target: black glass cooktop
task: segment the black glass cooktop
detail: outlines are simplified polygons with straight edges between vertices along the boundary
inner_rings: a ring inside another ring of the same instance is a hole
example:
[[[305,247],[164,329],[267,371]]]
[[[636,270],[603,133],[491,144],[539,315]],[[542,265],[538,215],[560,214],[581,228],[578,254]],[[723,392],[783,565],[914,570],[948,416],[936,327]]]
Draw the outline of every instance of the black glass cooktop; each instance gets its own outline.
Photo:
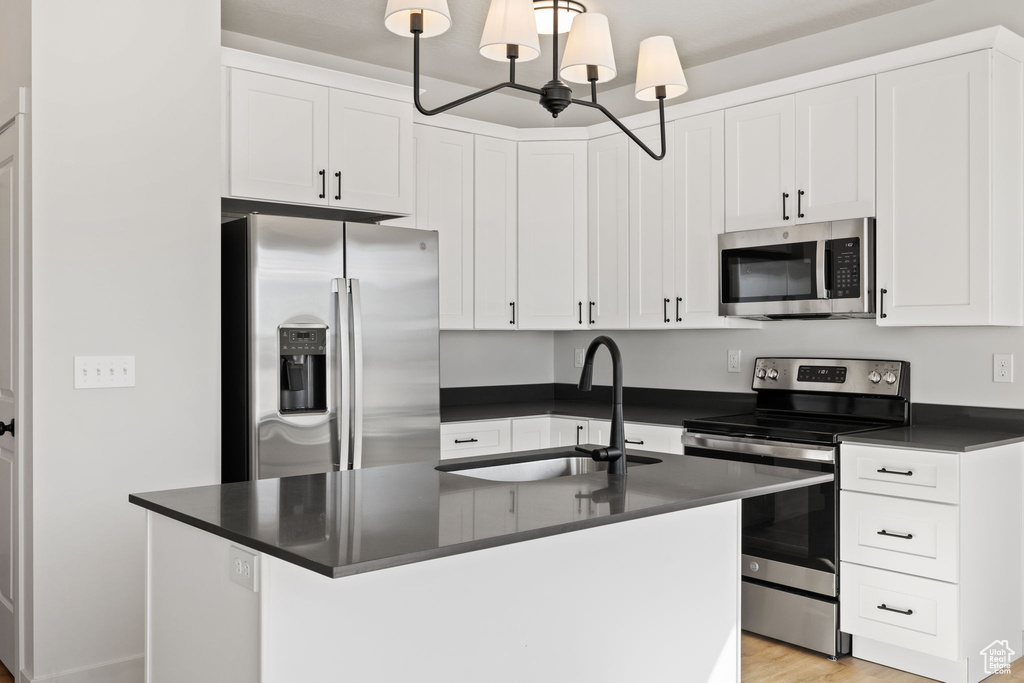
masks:
[[[838,442],[838,437],[842,435],[891,427],[891,423],[879,421],[845,420],[837,418],[746,413],[741,414],[690,420],[685,420],[683,425],[688,431],[730,436],[747,437],[824,444],[834,444]]]

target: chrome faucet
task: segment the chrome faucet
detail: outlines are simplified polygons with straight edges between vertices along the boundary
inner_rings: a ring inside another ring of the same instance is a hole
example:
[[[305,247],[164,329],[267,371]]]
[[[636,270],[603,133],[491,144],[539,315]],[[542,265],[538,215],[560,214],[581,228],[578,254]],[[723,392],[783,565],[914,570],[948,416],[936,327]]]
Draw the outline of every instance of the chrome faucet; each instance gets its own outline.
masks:
[[[613,390],[611,423],[608,447],[593,450],[577,447],[577,451],[587,454],[596,461],[609,461],[609,474],[627,474],[624,439],[622,396],[623,387],[621,354],[613,339],[603,335],[595,338],[587,349],[578,388],[583,391],[590,391],[592,387],[593,365],[594,356],[599,346],[605,345],[611,354],[613,371]]]

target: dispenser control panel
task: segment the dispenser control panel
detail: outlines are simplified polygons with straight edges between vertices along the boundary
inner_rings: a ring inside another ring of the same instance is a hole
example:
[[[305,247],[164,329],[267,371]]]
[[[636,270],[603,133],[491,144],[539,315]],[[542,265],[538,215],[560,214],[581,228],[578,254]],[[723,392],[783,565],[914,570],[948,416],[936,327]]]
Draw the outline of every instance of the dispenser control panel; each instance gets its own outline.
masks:
[[[320,326],[316,327],[280,327],[280,354],[285,355],[289,354],[296,355],[326,355],[326,327]]]

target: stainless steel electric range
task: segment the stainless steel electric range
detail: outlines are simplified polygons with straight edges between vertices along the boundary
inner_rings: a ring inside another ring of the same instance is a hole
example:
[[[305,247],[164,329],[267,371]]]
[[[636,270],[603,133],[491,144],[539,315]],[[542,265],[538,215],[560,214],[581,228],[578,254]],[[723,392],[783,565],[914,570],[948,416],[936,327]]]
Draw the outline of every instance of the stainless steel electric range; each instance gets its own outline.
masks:
[[[853,433],[910,424],[910,364],[905,361],[819,358],[757,358],[751,388],[758,393],[754,413],[684,421],[685,454],[836,474],[834,482],[742,501],[742,628],[824,653],[834,658],[850,651],[850,636],[839,631],[838,526],[840,437]]]

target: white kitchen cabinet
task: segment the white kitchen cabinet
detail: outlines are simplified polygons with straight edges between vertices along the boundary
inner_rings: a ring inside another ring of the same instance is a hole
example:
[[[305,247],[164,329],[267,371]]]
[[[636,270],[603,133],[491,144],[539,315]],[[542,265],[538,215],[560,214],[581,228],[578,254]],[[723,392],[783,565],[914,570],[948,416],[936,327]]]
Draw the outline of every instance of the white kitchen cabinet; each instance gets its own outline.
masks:
[[[683,454],[682,436],[684,428],[659,425],[625,422],[624,427],[624,437],[626,441],[626,448],[632,450],[671,454]],[[590,420],[589,427],[589,439],[590,443],[609,446],[610,422],[606,420]]]
[[[519,263],[517,320],[519,329],[563,330],[589,328],[583,310],[587,296],[587,145],[585,141],[520,142],[518,148],[519,224],[518,245]]]
[[[475,139],[474,187],[475,191],[474,226],[475,255],[474,260],[474,325],[476,329],[517,329],[516,306],[518,276],[517,163],[517,147],[516,142],[478,135]]]
[[[588,420],[582,419],[548,416],[518,418],[512,419],[512,451],[522,451],[563,446],[574,446],[588,442]]]
[[[589,299],[585,304],[585,312],[592,329],[623,329],[628,327],[629,314],[629,151],[632,144],[623,133],[591,140],[588,145],[588,285]]]
[[[1021,553],[1022,511],[1020,488],[1024,447],[1014,444],[957,453],[843,443],[840,464],[840,629],[853,635],[853,656],[950,683],[976,683],[985,678],[983,650],[995,640],[1006,640],[1010,648],[1020,653],[1024,623],[1020,608],[1024,578]]]
[[[879,326],[1022,325],[1022,209],[1021,64],[993,50],[983,50],[880,74],[877,79],[878,181],[876,303]]]
[[[440,459],[444,459],[507,453],[511,451],[511,420],[506,419],[480,421],[445,423],[440,425]]]
[[[440,328],[445,329],[473,329],[474,314],[474,135],[467,133],[420,125],[414,127],[417,185],[416,224],[418,228],[438,231],[439,253],[439,296]]]
[[[725,161],[726,230],[732,231],[870,216],[874,214],[874,77],[871,76],[727,109],[725,117]]]
[[[670,310],[674,304],[669,295],[674,289],[675,260],[673,247],[675,198],[674,189],[674,157],[671,150],[664,161],[655,161],[634,144],[629,151],[629,326],[635,329],[663,329],[674,325],[675,320]],[[636,134],[648,146],[660,146],[660,130],[657,126],[640,129]],[[670,151],[674,138],[674,125],[665,130]]]
[[[407,103],[239,69],[230,69],[229,149],[229,190],[232,196],[275,201],[331,206],[371,212],[405,214],[412,213],[415,197],[412,140],[412,106]]]

